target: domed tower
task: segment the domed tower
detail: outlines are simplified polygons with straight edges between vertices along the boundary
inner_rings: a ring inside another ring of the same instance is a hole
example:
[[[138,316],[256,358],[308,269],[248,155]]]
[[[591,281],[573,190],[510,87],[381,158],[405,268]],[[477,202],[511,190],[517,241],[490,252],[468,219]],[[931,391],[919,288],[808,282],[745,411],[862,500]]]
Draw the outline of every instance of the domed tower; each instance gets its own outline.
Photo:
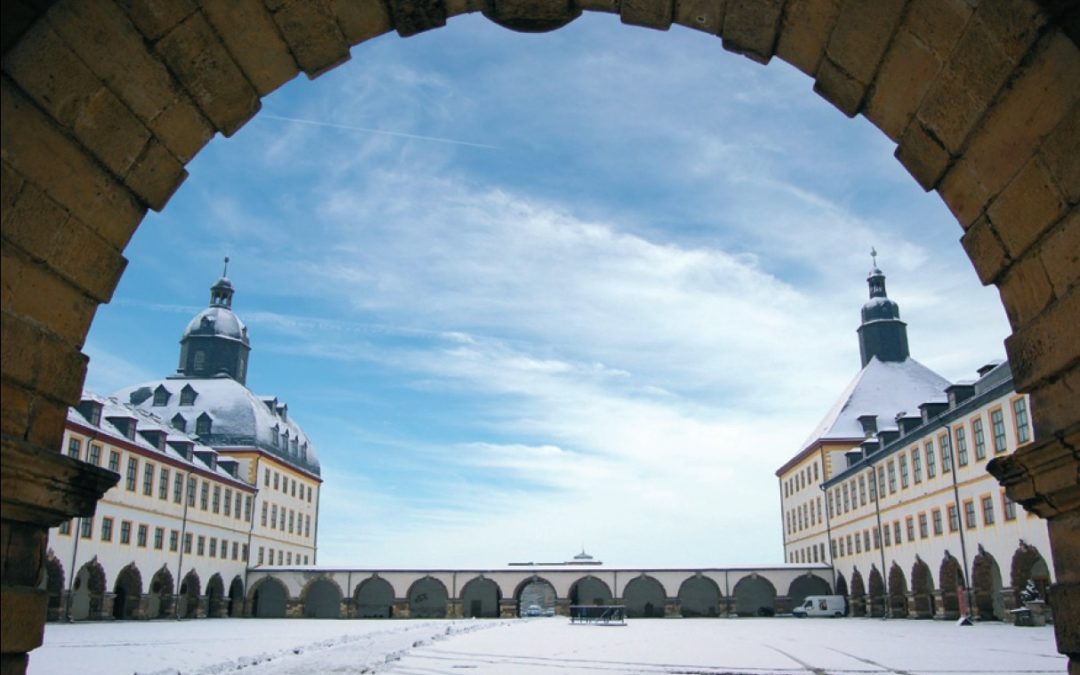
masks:
[[[885,285],[885,276],[876,263],[876,251],[872,250],[873,266],[867,280],[869,287],[869,301],[863,305],[861,312],[862,322],[858,329],[862,366],[864,367],[875,357],[884,362],[901,362],[907,360],[910,356],[905,322],[901,321],[898,304],[887,297]]]
[[[178,374],[190,377],[212,377],[220,375],[228,376],[242,384],[246,384],[246,373],[250,344],[246,327],[231,309],[234,288],[227,276],[228,258],[225,258],[226,268],[222,275],[211,288],[210,304],[190,321],[180,340],[181,348]]]

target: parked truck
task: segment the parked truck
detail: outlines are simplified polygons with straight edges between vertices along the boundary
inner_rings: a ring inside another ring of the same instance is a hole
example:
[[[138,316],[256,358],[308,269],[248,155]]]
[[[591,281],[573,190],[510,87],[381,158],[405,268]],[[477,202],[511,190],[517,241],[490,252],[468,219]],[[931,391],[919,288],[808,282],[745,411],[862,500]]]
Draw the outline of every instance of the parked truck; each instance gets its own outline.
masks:
[[[801,605],[794,608],[792,614],[797,617],[841,617],[846,615],[847,611],[846,598],[840,595],[817,595],[806,597]]]

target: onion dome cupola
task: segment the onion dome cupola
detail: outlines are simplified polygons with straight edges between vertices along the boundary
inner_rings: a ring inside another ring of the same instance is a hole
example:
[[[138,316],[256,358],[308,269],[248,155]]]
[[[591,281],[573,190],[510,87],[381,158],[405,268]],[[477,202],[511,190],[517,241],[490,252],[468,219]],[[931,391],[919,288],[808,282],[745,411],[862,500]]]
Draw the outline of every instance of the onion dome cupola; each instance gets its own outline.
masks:
[[[901,321],[898,304],[887,297],[884,274],[876,264],[876,251],[872,249],[873,266],[867,279],[869,290],[869,301],[863,305],[861,312],[862,321],[858,331],[862,364],[863,368],[875,357],[882,362],[903,362],[910,356],[905,322]]]
[[[228,258],[225,258],[226,269],[212,287],[209,306],[200,312],[189,322],[180,340],[181,348],[178,374],[189,377],[204,377],[226,376],[246,385],[246,374],[250,345],[247,328],[231,309],[234,288],[227,276]]]

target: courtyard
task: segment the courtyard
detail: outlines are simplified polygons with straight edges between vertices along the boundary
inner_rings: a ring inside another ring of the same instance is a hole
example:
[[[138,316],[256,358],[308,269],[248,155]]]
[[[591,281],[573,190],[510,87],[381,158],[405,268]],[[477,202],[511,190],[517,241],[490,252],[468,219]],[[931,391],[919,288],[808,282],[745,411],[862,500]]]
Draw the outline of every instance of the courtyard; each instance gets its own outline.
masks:
[[[548,675],[571,673],[657,673],[713,675],[724,673],[847,674],[851,673],[942,674],[1029,674],[1066,672],[1067,660],[1056,651],[1052,627],[1020,628],[995,622],[960,628],[950,622],[862,619],[637,619],[624,626],[572,625],[563,617],[530,620],[380,621],[230,619],[47,625],[44,645],[32,654],[29,671],[33,675],[78,672],[85,675],[138,673],[144,675],[213,674],[235,672],[281,675],[307,673],[388,673],[407,675],[454,673]]]

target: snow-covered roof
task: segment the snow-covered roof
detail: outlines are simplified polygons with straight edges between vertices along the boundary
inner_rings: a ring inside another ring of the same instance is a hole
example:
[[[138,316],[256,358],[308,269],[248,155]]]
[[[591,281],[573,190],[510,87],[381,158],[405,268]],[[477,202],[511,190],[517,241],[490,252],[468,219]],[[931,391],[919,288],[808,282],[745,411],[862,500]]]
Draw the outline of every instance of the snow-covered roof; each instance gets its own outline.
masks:
[[[197,419],[206,413],[210,419],[210,432],[197,437],[205,444],[220,448],[239,447],[257,447],[303,470],[318,475],[321,468],[313,444],[301,428],[289,415],[286,406],[274,397],[259,397],[233,378],[223,375],[209,378],[171,377],[126,387],[113,394],[116,398],[171,422],[178,415],[183,417],[189,433],[197,429]],[[187,385],[194,391],[194,400],[188,403],[180,394]],[[155,399],[154,392],[160,387],[169,393],[165,402]]]
[[[182,339],[192,336],[212,336],[223,337],[237,340],[247,343],[248,339],[246,327],[236,314],[227,307],[211,306],[201,311],[193,317],[183,332]]]
[[[875,357],[857,374],[819,424],[802,445],[802,451],[821,441],[862,438],[865,434],[858,418],[865,415],[877,415],[879,430],[896,429],[895,416],[901,412],[917,416],[919,404],[930,402],[947,402],[945,390],[952,383],[912,358],[897,362],[884,362]]]
[[[96,425],[84,415],[80,408],[68,408],[67,421],[85,427],[95,428],[101,436],[134,445],[149,454],[164,456],[175,462],[190,466],[235,482],[246,483],[222,467],[208,463],[204,458],[218,455],[214,449],[185,434],[179,432],[157,416],[127,404],[115,396],[105,397],[84,389],[81,401],[90,401],[101,406],[100,420]],[[129,435],[111,420],[125,418],[136,421],[134,433]],[[169,444],[177,442],[190,443],[195,452],[190,459]],[[164,448],[155,445],[144,434],[161,433],[165,439]]]

